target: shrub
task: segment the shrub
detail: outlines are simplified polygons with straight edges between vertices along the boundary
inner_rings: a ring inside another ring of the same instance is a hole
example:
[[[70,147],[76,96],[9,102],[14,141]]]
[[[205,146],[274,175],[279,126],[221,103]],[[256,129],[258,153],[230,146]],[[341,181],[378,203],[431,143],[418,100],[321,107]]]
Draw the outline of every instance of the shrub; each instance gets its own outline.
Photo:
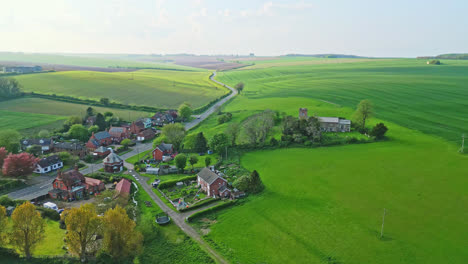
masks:
[[[270,145],[275,146],[279,145],[278,144],[278,140],[273,137],[270,141]]]
[[[48,218],[54,221],[59,221],[60,219],[60,214],[54,210],[42,207],[36,207],[36,210],[40,212],[42,217],[44,218]]]

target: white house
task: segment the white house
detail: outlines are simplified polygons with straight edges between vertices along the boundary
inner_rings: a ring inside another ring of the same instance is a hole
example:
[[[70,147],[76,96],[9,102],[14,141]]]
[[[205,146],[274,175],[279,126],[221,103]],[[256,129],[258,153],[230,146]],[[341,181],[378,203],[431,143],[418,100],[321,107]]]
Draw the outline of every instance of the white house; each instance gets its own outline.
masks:
[[[34,171],[35,173],[39,173],[41,174],[50,172],[58,169],[63,167],[63,163],[57,155],[55,155],[40,159],[36,165],[36,169]]]
[[[327,132],[350,132],[351,125],[351,121],[349,120],[337,117],[318,117],[319,120],[321,124],[321,127],[322,131]]]
[[[38,145],[41,146],[42,152],[42,153],[50,151],[52,149],[53,145],[54,142],[50,139],[43,138],[41,139],[26,139],[22,141],[21,142],[21,147],[23,151],[27,150],[29,148],[34,145]]]

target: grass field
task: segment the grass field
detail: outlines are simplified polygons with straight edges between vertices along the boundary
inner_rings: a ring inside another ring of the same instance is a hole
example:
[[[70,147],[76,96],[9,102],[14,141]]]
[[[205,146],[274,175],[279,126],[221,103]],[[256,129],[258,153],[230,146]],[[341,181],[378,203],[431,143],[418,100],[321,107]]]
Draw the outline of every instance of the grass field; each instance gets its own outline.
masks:
[[[9,129],[21,130],[34,128],[46,126],[50,124],[57,123],[61,123],[61,121],[67,118],[62,116],[29,113],[0,110],[0,130]]]
[[[304,58],[298,58],[295,63],[293,58],[289,58],[288,66],[283,66],[279,63],[267,68],[246,70],[239,70],[219,73],[218,80],[233,85],[242,80],[246,84],[245,93],[239,97],[247,100],[239,104],[237,108],[247,107],[257,101],[247,101],[253,99],[276,99],[282,101],[289,101],[289,97],[313,98],[329,101],[344,106],[354,108],[361,99],[369,99],[374,103],[377,117],[403,126],[439,136],[451,141],[457,141],[461,139],[461,134],[468,131],[468,61],[443,60],[441,66],[426,65],[426,61],[412,59],[370,60],[354,60],[361,62],[343,63],[304,64]],[[311,59],[311,63],[321,61],[317,59]],[[298,103],[295,108],[302,107]],[[291,62],[298,64],[290,66]],[[324,61],[333,61],[333,59],[328,59]]]
[[[23,86],[23,90],[27,92],[35,92],[45,94],[54,94],[64,96],[70,96],[85,99],[101,100],[99,98],[108,98],[112,101],[125,104],[136,105],[141,105],[164,108],[177,108],[182,102],[190,102],[194,108],[200,107],[221,96],[227,93],[227,89],[218,86],[209,80],[210,72],[193,72],[158,70],[140,70],[133,72],[116,72],[112,73],[84,71],[76,71],[49,73],[22,75],[15,77]]]

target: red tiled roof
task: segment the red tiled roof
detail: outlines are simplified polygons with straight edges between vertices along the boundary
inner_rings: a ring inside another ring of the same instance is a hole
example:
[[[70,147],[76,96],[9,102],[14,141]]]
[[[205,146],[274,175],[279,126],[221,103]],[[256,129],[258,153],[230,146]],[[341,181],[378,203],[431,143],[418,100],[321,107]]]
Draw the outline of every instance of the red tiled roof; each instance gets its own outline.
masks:
[[[99,186],[102,182],[102,181],[97,179],[86,177],[85,178],[85,183],[91,186]]]
[[[128,195],[130,194],[131,184],[127,179],[123,179],[118,183],[117,184],[115,190],[119,193],[124,195]]]

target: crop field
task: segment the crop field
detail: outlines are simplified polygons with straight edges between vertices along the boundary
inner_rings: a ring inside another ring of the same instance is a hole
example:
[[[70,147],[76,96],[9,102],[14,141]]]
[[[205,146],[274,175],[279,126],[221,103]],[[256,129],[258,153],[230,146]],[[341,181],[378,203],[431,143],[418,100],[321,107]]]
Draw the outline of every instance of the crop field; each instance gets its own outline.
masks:
[[[461,140],[461,134],[468,131],[468,61],[443,60],[441,66],[427,65],[425,60],[405,59],[393,60],[373,60],[349,63],[334,63],[292,66],[274,66],[262,69],[240,70],[219,73],[217,78],[224,83],[234,85],[242,80],[246,85],[244,94],[239,97],[245,101],[238,107],[248,107],[258,99],[283,98],[295,97],[321,99],[344,106],[354,108],[361,99],[369,99],[374,103],[377,117],[400,125],[444,138],[450,141],[457,141]],[[295,62],[302,63],[304,59],[300,58]],[[299,104],[294,108],[300,108]]]
[[[133,72],[116,72],[112,73],[85,71],[75,71],[37,74],[22,75],[15,77],[23,87],[23,91],[76,97],[82,99],[88,99],[99,100],[102,98],[108,98],[112,101],[125,104],[149,106],[163,108],[177,108],[182,102],[190,102],[194,108],[200,107],[221,96],[227,93],[227,89],[214,84],[209,79],[210,72],[206,71],[202,72],[171,71],[165,70],[140,70]]]
[[[0,110],[0,130],[8,129],[21,130],[33,128],[48,125],[53,123],[57,123],[62,120],[66,120],[66,117],[53,115],[16,112],[10,111]]]

